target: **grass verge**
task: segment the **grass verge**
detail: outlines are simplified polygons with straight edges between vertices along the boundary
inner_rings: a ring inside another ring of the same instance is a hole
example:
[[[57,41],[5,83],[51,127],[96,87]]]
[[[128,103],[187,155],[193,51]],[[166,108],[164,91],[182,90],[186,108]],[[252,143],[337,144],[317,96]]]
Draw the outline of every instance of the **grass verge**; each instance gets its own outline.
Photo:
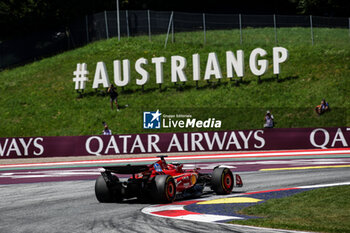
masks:
[[[279,199],[273,199],[269,200],[264,203],[252,206],[244,209],[240,211],[240,214],[262,217],[263,218],[255,219],[236,221],[230,223],[249,225],[261,227],[276,228],[295,230],[323,232],[350,232],[350,204],[349,200],[350,192],[350,186],[336,186],[338,187],[321,188],[297,194],[290,197]]]

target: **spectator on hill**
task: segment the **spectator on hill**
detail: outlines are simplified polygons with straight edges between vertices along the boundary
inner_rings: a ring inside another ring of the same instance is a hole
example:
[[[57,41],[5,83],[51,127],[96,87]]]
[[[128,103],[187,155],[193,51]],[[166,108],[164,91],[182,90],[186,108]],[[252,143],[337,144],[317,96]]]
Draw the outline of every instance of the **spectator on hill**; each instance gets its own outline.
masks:
[[[327,111],[331,110],[330,109],[328,102],[325,101],[325,99],[322,99],[321,104],[317,106],[316,106],[315,110],[318,115],[320,115]]]
[[[104,130],[102,131],[103,135],[112,135],[112,131],[109,129],[107,124],[104,124]]]
[[[118,112],[119,110],[119,106],[117,102],[118,92],[117,94],[116,88],[112,85],[114,84],[111,84],[107,91],[110,95],[111,110],[112,108],[113,110],[113,102],[115,103],[117,110]]]
[[[273,128],[274,126],[274,118],[272,114],[271,114],[269,110],[268,110],[266,114],[264,119],[265,121],[264,128]]]

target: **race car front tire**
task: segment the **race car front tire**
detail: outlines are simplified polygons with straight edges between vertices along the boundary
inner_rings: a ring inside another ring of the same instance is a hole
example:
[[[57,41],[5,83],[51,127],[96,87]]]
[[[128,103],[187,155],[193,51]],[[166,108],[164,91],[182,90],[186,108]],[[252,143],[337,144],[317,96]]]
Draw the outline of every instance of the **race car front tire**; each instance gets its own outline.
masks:
[[[212,186],[212,189],[216,194],[221,195],[230,194],[232,191],[234,184],[234,180],[233,175],[230,169],[228,168],[223,168],[217,167],[219,168],[215,168],[212,174],[212,178],[211,182]]]
[[[95,186],[95,194],[98,201],[102,203],[106,203],[119,202],[123,200],[121,193],[118,194],[116,191],[114,192],[108,187],[106,182],[103,177],[104,176],[100,176],[96,179]]]
[[[176,185],[174,180],[172,176],[168,175],[157,175],[154,180],[155,184],[154,196],[156,202],[166,203],[170,203],[174,201],[176,196]]]

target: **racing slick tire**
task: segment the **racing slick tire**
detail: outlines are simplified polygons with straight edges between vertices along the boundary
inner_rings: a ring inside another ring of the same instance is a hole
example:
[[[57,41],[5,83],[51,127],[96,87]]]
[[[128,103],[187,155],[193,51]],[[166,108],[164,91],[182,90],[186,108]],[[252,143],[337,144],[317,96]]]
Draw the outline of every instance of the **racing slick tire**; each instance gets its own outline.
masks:
[[[100,176],[96,179],[95,186],[95,193],[96,197],[99,202],[104,203],[121,202],[123,199],[122,194],[119,192],[114,192],[108,187],[106,182],[103,177],[104,176]],[[116,176],[117,180],[120,180],[117,178]]]
[[[155,184],[155,201],[157,202],[166,203],[170,203],[174,201],[176,196],[176,185],[173,177],[169,175],[157,175],[154,180]]]
[[[216,194],[221,195],[230,194],[232,191],[234,184],[234,180],[233,175],[230,169],[228,168],[215,168],[212,174],[212,179],[211,181],[212,185],[212,189]]]

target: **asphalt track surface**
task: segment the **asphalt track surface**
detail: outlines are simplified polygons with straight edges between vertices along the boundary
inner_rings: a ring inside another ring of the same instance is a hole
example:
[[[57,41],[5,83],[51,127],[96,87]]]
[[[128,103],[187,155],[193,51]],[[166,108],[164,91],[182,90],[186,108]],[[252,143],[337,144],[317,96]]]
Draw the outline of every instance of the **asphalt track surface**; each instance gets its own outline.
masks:
[[[149,205],[140,203],[135,200],[130,200],[120,204],[101,204],[96,200],[94,192],[94,180],[74,180],[76,181],[53,182],[45,182],[17,184],[0,185],[0,232],[164,232],[168,233],[175,232],[285,232],[287,231],[248,228],[236,225],[203,223],[155,217],[141,213],[141,209]],[[291,170],[243,171],[239,172],[244,182],[244,187],[237,189],[233,192],[247,192],[294,187],[298,186],[350,182],[350,167],[335,167],[333,168]]]

